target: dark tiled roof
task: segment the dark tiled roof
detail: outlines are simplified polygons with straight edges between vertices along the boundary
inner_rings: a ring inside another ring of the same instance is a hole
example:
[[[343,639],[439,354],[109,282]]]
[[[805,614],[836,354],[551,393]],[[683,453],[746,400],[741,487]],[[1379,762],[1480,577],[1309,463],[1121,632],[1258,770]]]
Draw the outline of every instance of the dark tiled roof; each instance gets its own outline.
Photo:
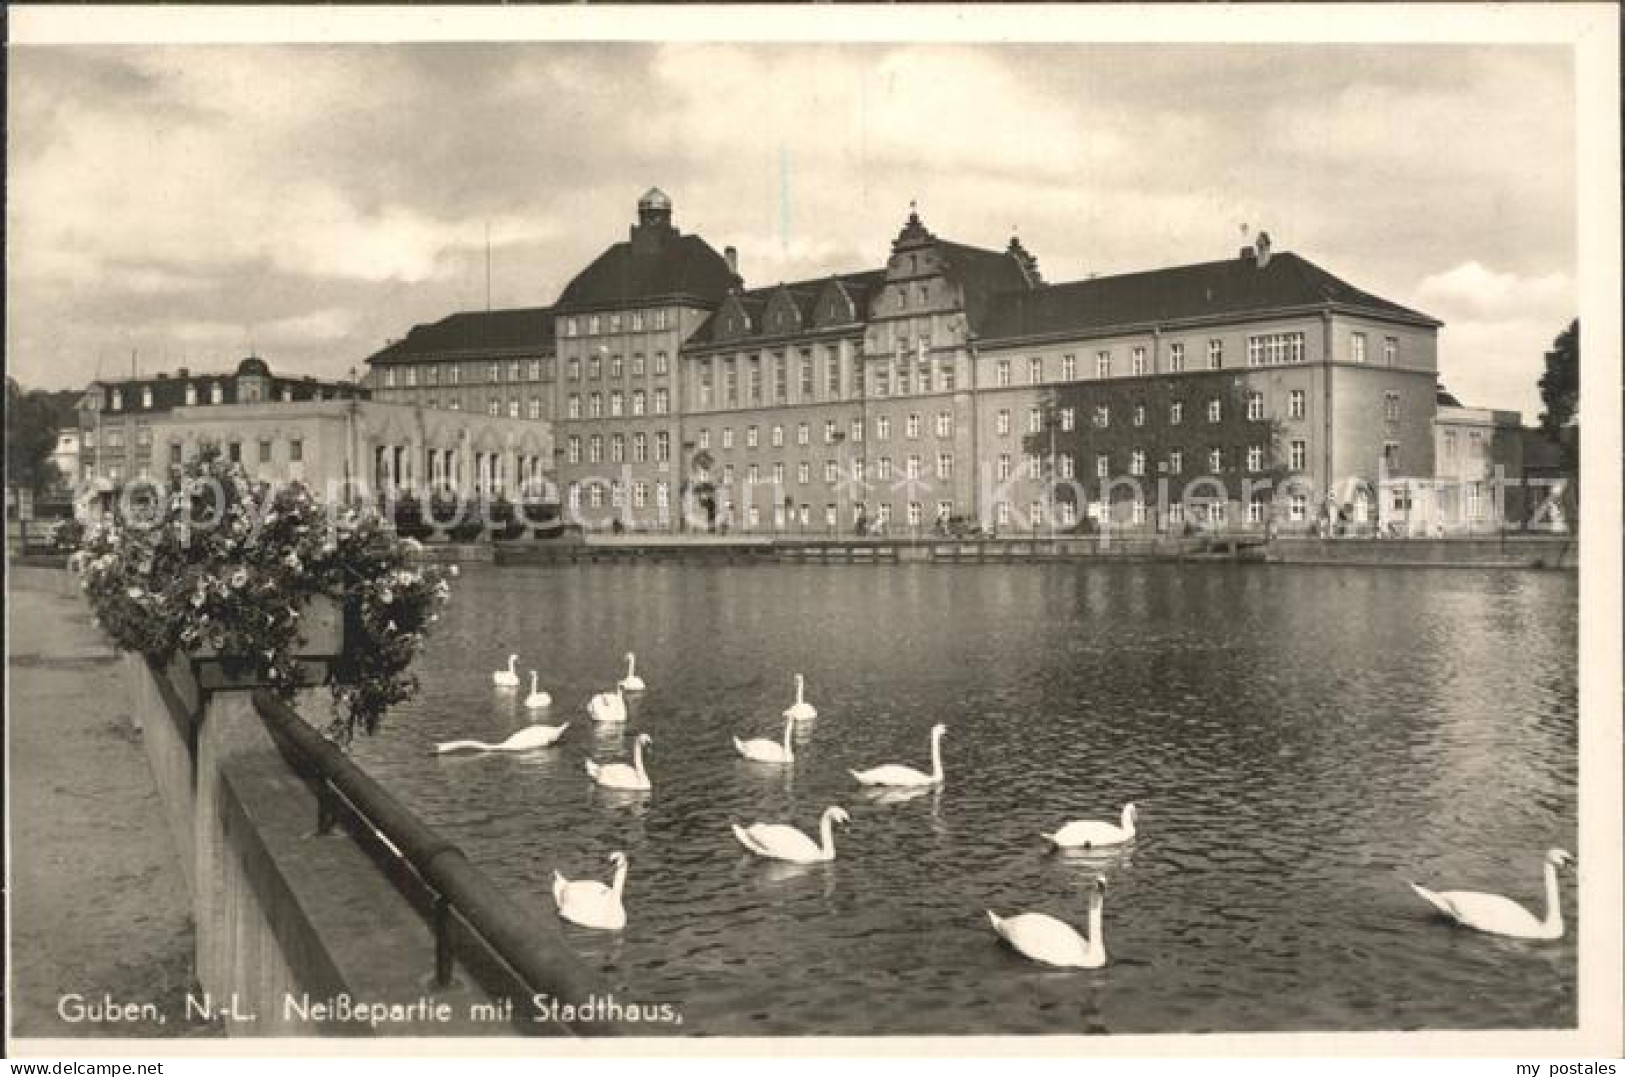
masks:
[[[980,332],[985,339],[1011,338],[1215,317],[1239,316],[1289,308],[1331,306],[1435,326],[1440,324],[1436,319],[1355,288],[1293,253],[1277,253],[1260,269],[1250,257],[1092,279],[1003,294],[995,297]]]
[[[886,274],[884,268],[773,285],[742,291],[735,297],[752,319],[752,332],[736,339],[740,341],[755,341],[785,335],[764,333],[762,317],[772,296],[783,289],[789,292],[802,316],[802,332],[812,332],[816,302],[832,280],[838,280],[852,301],[859,321],[866,320],[868,298],[884,281]],[[714,331],[721,309],[710,316],[685,344],[685,348],[700,347],[717,342]]]
[[[1454,395],[1441,385],[1436,387],[1436,405],[1440,407],[1463,407],[1461,403]]]
[[[558,311],[602,309],[642,302],[680,298],[702,306],[716,306],[736,283],[724,259],[702,237],[668,231],[634,235],[634,239],[611,246],[568,284],[555,305]],[[638,226],[641,231],[659,226]]]
[[[179,373],[128,379],[102,379],[91,384],[123,391],[122,407],[116,412],[109,410],[108,415],[141,415],[166,411],[186,405],[185,392],[187,384],[197,387],[198,407],[211,406],[211,386],[217,384],[222,388],[221,405],[231,405],[239,402],[237,373],[189,372],[183,377]],[[267,402],[280,402],[285,389],[289,391],[294,401],[316,400],[324,393],[331,396],[370,398],[370,389],[347,382],[324,381],[309,377],[272,376],[268,378]],[[142,387],[152,389],[152,403],[150,407],[142,405]]]
[[[472,353],[487,354],[512,352],[553,353],[555,345],[553,308],[537,307],[490,311],[458,312],[431,324],[414,326],[404,339],[394,342],[367,359],[368,363],[411,360]]]
[[[990,250],[938,239],[935,243],[945,258],[945,271],[950,278],[958,282],[963,290],[966,314],[972,330],[986,336],[985,325],[998,295],[1028,290],[1030,284],[1020,262],[1009,252]]]

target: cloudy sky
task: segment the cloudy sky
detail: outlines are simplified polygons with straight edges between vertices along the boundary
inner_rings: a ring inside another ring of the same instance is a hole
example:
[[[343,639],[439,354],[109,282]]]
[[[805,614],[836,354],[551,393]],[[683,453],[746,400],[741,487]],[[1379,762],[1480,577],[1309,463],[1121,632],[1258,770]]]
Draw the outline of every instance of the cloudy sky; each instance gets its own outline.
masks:
[[[1003,247],[1014,227],[1051,281],[1231,257],[1249,226],[1355,284],[1440,317],[1443,379],[1467,402],[1539,412],[1536,381],[1545,347],[1575,313],[1575,107],[1569,51],[1553,46],[715,45],[629,43],[105,47],[27,46],[10,49],[7,361],[25,386],[65,387],[129,369],[133,350],[143,370],[226,368],[252,348],[281,370],[337,377],[416,323],[485,305],[485,234],[489,228],[494,307],[546,305],[601,248],[624,237],[639,193],[656,184],[673,196],[679,228],[737,248],[751,285],[880,265],[912,199],[933,231],[966,243]]]

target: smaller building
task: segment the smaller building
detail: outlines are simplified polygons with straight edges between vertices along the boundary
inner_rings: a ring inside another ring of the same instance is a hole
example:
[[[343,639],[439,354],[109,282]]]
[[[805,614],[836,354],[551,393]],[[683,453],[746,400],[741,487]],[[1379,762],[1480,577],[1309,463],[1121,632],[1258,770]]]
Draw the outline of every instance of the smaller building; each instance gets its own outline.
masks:
[[[104,492],[136,479],[160,479],[213,444],[255,478],[278,484],[300,481],[329,500],[346,501],[402,492],[515,497],[547,493],[554,460],[551,424],[525,419],[370,399],[370,389],[355,383],[274,376],[263,359],[244,359],[233,375],[158,374],[148,379],[92,383],[82,399],[80,438],[88,450],[80,469],[88,490]]]
[[[76,490],[81,477],[80,462],[81,432],[76,425],[58,429],[56,445],[49,458],[56,470],[56,489],[52,492],[70,495]]]

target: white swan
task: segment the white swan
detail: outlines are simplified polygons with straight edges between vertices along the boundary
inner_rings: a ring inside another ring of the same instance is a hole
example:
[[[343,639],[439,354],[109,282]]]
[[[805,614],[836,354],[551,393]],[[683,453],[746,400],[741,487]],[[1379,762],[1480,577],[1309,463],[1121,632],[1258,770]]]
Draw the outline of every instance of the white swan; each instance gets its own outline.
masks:
[[[492,744],[477,740],[454,740],[435,744],[435,749],[439,754],[465,749],[493,752],[515,752],[550,746],[558,741],[568,728],[569,723],[556,726],[533,724],[520,729],[500,743]]]
[[[817,709],[804,700],[804,677],[798,672],[795,676],[796,690],[796,702],[783,712],[783,717],[793,720],[810,720],[817,717]]]
[[[1042,835],[1059,848],[1093,848],[1123,844],[1134,839],[1136,835],[1135,822],[1138,811],[1133,803],[1127,803],[1122,809],[1120,825],[1098,820],[1082,820],[1070,822],[1054,832]]]
[[[758,823],[744,828],[736,824],[731,827],[737,839],[746,849],[760,856],[802,864],[829,861],[836,858],[832,828],[834,823],[848,824],[850,816],[839,806],[830,806],[821,817],[821,843],[816,843],[802,832],[788,825]]]
[[[553,894],[560,916],[584,927],[615,931],[623,929],[627,920],[622,898],[627,870],[627,859],[624,853],[617,851],[608,858],[616,865],[612,884],[607,886],[595,880],[569,881],[555,870],[553,886]]]
[[[639,734],[634,743],[633,764],[617,763],[598,764],[589,759],[585,763],[587,774],[598,784],[607,788],[636,791],[648,791],[653,787],[643,765],[642,750],[645,745],[652,744],[652,738],[647,734]]]
[[[793,718],[786,721],[782,744],[766,739],[754,739],[742,742],[737,736],[733,740],[736,749],[744,758],[755,762],[773,764],[786,764],[794,761],[792,738],[795,721]]]
[[[507,669],[492,672],[492,678],[493,684],[498,687],[518,687],[520,682],[516,667],[518,656],[510,653]]]
[[[618,685],[614,691],[595,694],[589,702],[588,709],[591,716],[597,722],[626,722],[627,712],[623,689]]]
[[[1443,914],[1460,924],[1484,932],[1516,938],[1554,940],[1562,938],[1564,927],[1558,890],[1557,869],[1573,864],[1574,857],[1563,849],[1553,848],[1546,853],[1544,869],[1546,913],[1544,918],[1538,918],[1522,906],[1504,896],[1472,891],[1433,892],[1410,881],[1411,888]]]
[[[933,769],[929,775],[914,768],[897,764],[888,764],[861,771],[849,771],[861,784],[875,786],[904,787],[908,788],[941,785],[944,780],[940,744],[947,727],[939,722],[931,729],[931,746]]]
[[[1003,920],[989,909],[988,914],[994,930],[1019,952],[1030,959],[1053,966],[1073,968],[1100,968],[1108,962],[1103,939],[1102,916],[1106,879],[1097,876],[1090,893],[1088,911],[1088,937],[1081,936],[1070,924],[1043,913],[1023,913]]]
[[[524,706],[528,708],[541,708],[551,706],[551,697],[548,692],[538,690],[538,675],[536,670],[530,670],[530,690],[524,701]]]
[[[643,679],[635,673],[635,654],[628,652],[625,657],[628,663],[627,675],[619,683],[619,687],[627,691],[644,691],[646,686]]]

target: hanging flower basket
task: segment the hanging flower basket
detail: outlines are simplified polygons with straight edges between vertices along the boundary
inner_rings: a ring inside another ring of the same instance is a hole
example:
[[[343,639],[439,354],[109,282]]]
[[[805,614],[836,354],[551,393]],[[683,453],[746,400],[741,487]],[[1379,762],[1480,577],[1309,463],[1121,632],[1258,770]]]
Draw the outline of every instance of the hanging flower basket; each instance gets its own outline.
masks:
[[[295,671],[291,679],[298,688],[330,684],[344,649],[344,608],[340,599],[327,595],[312,595],[298,609],[299,634],[290,652]],[[222,654],[219,648],[206,644],[188,654],[192,674],[200,688],[208,690],[279,688],[278,679],[270,675],[264,664],[275,656],[273,651],[262,656]]]
[[[77,558],[82,583],[101,627],[122,649],[144,655],[159,668],[184,661],[203,690],[269,688],[288,700],[301,689],[324,684],[331,688],[335,706],[329,733],[346,744],[358,728],[372,733],[389,707],[414,695],[418,683],[408,670],[449,592],[448,571],[413,563],[420,544],[395,534],[375,512],[321,503],[298,483],[277,489],[249,482],[241,469],[208,450],[177,474],[166,498],[142,518],[112,518],[92,527]]]

